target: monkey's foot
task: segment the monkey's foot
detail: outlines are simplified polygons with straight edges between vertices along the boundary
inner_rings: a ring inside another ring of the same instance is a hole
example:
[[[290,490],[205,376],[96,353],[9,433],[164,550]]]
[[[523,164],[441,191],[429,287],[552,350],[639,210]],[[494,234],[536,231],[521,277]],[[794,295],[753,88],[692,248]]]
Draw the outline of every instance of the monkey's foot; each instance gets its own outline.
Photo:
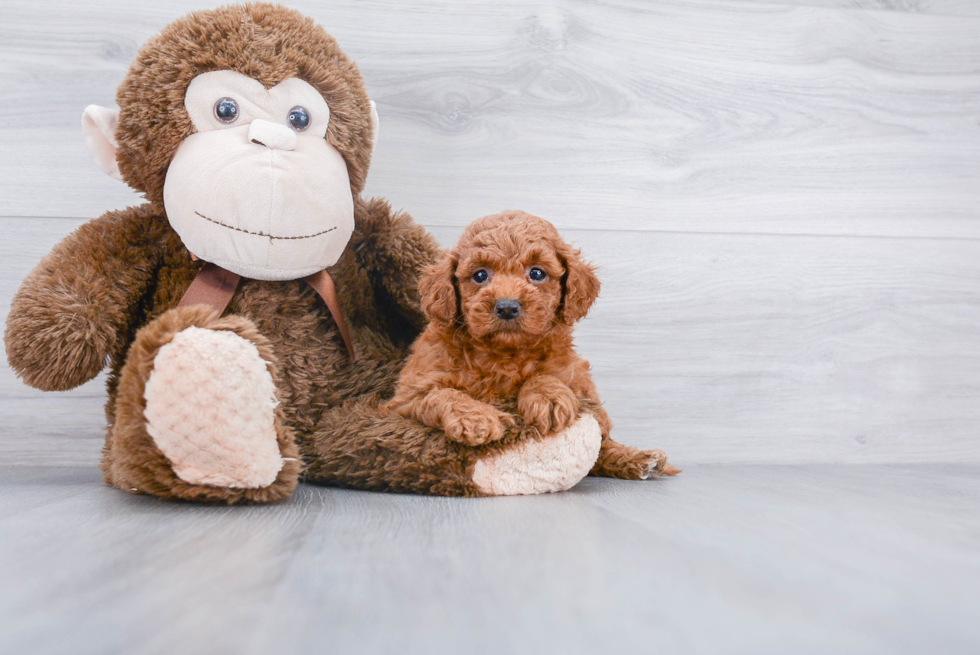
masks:
[[[494,455],[480,460],[474,466],[472,480],[482,492],[488,495],[520,495],[546,493],[567,490],[583,479],[594,465],[598,456],[602,439],[599,425],[592,415],[586,413],[565,430],[551,437],[523,442]]]
[[[138,331],[119,378],[113,420],[103,454],[102,466],[107,482],[125,490],[168,498],[226,503],[247,502],[273,502],[288,497],[295,488],[302,467],[297,446],[278,406],[270,345],[249,320],[239,316],[218,317],[213,309],[200,305],[171,309]]]
[[[153,362],[153,370],[145,386],[147,430],[157,446],[171,462],[176,476],[188,483],[244,489],[267,487],[274,482],[283,465],[277,442],[274,420],[277,401],[273,379],[255,345],[231,331],[218,331],[192,326],[177,333],[169,343],[161,347]]]

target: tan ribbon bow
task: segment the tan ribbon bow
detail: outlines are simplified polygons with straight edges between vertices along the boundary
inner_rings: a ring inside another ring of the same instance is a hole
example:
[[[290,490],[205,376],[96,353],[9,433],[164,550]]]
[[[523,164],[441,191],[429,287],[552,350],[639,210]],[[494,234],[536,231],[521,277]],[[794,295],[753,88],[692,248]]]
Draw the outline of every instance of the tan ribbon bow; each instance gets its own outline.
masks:
[[[219,314],[223,314],[240,282],[241,276],[212,263],[205,263],[180,300],[178,307],[203,304],[214,308]],[[340,332],[352,362],[356,359],[353,343],[341,310],[334,283],[325,269],[302,279],[310,285],[324,301]]]

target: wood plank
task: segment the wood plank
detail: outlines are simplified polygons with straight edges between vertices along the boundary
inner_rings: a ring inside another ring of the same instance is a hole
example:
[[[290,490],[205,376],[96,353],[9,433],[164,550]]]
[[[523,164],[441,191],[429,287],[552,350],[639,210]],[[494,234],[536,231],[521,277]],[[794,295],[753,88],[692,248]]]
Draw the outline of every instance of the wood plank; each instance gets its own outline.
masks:
[[[861,11],[878,11],[974,17],[980,16],[980,6],[974,0],[798,0],[795,4],[800,5],[824,8],[832,8]],[[779,0],[748,0],[762,4],[784,4]]]
[[[459,653],[582,653],[661,650],[674,653],[976,652],[980,645],[980,591],[974,582],[980,574],[980,471],[975,467],[902,467],[858,466],[701,466],[673,479],[641,483],[588,479],[570,492],[536,497],[461,500],[362,493],[301,485],[294,497],[279,506],[225,508],[162,502],[104,487],[92,470],[0,469],[0,575],[10,593],[0,594],[0,641],[9,652],[136,653],[183,652],[285,653],[316,652],[326,643],[338,652]]]
[[[980,462],[980,378],[980,296],[976,294],[980,270],[980,241],[751,235],[721,235],[567,230],[565,235],[599,265],[604,292],[589,318],[577,329],[578,348],[592,363],[597,384],[616,425],[615,436],[622,442],[665,449],[679,466],[702,462]],[[6,461],[92,462],[97,458],[103,423],[99,408],[104,396],[97,381],[68,394],[47,395],[24,388],[4,363],[0,368],[0,411],[11,413],[0,436],[0,449]],[[12,238],[0,244],[0,315],[5,319],[8,302],[21,278],[57,238],[78,224],[68,219],[0,219],[0,229]],[[434,233],[444,245],[455,242],[459,228],[435,228]],[[64,438],[83,438],[76,447],[88,450],[64,450]]]
[[[367,191],[387,196],[431,225],[460,226],[481,215],[514,206],[550,216],[563,227],[684,231],[969,237],[980,237],[980,134],[974,121],[980,96],[980,20],[973,18],[911,11],[940,4],[866,3],[860,6],[903,7],[910,11],[854,11],[842,8],[707,0],[699,3],[577,2],[554,1],[545,3],[296,3],[330,29],[360,65],[381,113],[383,130]],[[137,200],[123,186],[102,176],[88,160],[78,129],[81,108],[90,103],[111,104],[115,88],[139,44],[194,3],[70,3],[58,0],[39,16],[33,4],[19,0],[0,7],[0,78],[7,92],[0,110],[0,143],[8,154],[0,163],[0,215],[90,217]]]
[[[53,467],[84,466],[96,471],[104,441],[106,421],[103,407],[105,402],[104,379],[100,378],[75,391],[47,394],[43,397],[13,398],[0,396],[0,416],[2,420],[0,431],[0,464],[7,466],[49,466]]]
[[[604,288],[598,303],[577,331],[578,350],[593,364],[593,374],[622,442],[665,449],[677,462],[851,462],[980,461],[980,381],[975,372],[980,369],[980,297],[976,293],[980,270],[980,241],[825,237],[630,233],[569,230],[564,233],[599,265]],[[443,243],[451,243],[456,235],[437,231]]]

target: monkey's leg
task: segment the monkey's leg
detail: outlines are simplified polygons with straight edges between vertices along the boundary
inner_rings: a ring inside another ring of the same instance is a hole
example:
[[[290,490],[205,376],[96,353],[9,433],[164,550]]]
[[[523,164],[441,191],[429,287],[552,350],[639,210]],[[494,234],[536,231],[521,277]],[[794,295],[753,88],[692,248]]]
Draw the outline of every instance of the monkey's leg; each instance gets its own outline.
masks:
[[[557,434],[543,436],[534,428],[525,426],[518,416],[501,440],[478,446],[466,445],[448,438],[443,431],[380,408],[378,398],[366,397],[325,412],[317,430],[302,439],[306,479],[313,483],[382,491],[453,496],[483,496],[532,494],[567,490],[586,476],[596,459],[601,438],[598,425],[592,416],[583,414],[576,423]]]
[[[301,466],[297,447],[277,405],[271,346],[248,319],[236,316],[218,318],[212,309],[200,305],[170,310],[139,331],[130,349],[119,379],[112,422],[103,453],[102,467],[107,482],[121,489],[169,498],[213,502],[274,502],[288,497],[296,486]]]
[[[380,407],[380,399],[374,396],[365,396],[324,412],[317,429],[300,440],[306,467],[304,478],[312,483],[379,491],[451,496],[484,496],[471,479],[470,470],[483,451],[451,440],[441,431]]]

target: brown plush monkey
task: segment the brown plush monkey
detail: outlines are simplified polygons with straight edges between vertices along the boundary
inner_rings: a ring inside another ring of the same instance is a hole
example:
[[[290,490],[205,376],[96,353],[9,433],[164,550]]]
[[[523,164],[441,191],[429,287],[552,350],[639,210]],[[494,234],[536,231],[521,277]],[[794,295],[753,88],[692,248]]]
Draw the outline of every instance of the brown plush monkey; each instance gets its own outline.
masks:
[[[391,393],[409,346],[424,324],[416,287],[420,269],[437,258],[438,244],[405,213],[393,213],[386,202],[360,198],[377,132],[377,118],[357,68],[315,22],[281,6],[255,4],[194,13],[173,23],[141,49],[117,93],[118,112],[89,106],[82,121],[87,142],[100,168],[145,194],[146,204],[101,216],[73,232],[39,263],[14,297],[5,335],[9,364],[29,385],[46,390],[70,389],[94,377],[109,364],[107,430],[102,466],[107,482],[125,490],[168,498],[221,502],[271,502],[288,497],[302,474],[311,482],[369,489],[451,495],[495,494],[493,483],[474,479],[474,469],[507,453],[510,464],[492,467],[500,475],[521,478],[520,457],[544,461],[554,469],[551,481],[507,487],[528,492],[566,489],[587,473],[593,462],[564,461],[561,454],[585,444],[598,450],[598,427],[588,414],[559,435],[545,439],[519,424],[497,443],[472,448],[449,440],[440,432],[378,408]],[[625,468],[604,473],[632,476]]]

